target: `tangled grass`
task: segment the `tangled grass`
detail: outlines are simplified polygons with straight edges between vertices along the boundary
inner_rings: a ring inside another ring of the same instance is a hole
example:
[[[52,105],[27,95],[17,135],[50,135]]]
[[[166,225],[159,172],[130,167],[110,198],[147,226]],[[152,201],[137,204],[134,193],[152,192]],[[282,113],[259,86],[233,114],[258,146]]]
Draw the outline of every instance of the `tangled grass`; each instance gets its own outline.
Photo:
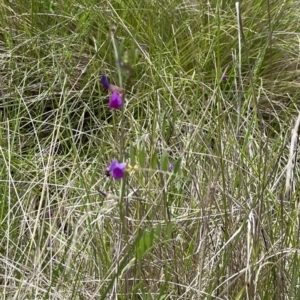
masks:
[[[249,0],[239,4],[216,0],[211,1],[173,0],[160,1],[32,0],[28,2],[2,0],[0,4],[0,76],[1,90],[0,113],[1,206],[0,215],[0,289],[1,299],[270,299],[299,299],[299,190],[298,153],[299,111],[299,6],[292,1]],[[122,111],[108,110],[108,93],[101,88],[100,76],[105,73],[111,82],[127,91]],[[133,166],[121,181],[105,176],[105,170],[114,158]]]

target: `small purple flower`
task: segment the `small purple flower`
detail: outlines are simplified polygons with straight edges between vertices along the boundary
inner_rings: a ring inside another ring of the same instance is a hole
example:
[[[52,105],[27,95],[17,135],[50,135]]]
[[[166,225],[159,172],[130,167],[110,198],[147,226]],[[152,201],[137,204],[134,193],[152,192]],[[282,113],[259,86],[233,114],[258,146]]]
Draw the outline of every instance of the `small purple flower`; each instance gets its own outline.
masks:
[[[172,171],[174,167],[174,166],[171,162],[169,165],[169,171]]]
[[[123,104],[122,100],[119,94],[117,93],[119,92],[114,91],[110,97],[109,101],[109,105],[110,109],[119,109]]]
[[[225,82],[229,79],[228,78],[225,74],[223,77],[222,75],[222,81]]]
[[[118,179],[123,178],[126,167],[126,163],[120,163],[116,160],[113,160],[108,169],[108,170],[112,175],[114,179]]]
[[[106,76],[104,75],[102,75],[101,78],[101,82],[104,88],[108,90],[109,88],[110,90],[110,85]]]

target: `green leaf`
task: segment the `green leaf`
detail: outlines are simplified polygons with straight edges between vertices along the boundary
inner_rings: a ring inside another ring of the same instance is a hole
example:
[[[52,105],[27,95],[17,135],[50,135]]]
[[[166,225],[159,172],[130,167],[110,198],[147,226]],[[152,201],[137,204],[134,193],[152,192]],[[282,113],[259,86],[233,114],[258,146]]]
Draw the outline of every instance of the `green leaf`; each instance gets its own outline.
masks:
[[[167,239],[171,239],[172,237],[173,227],[173,223],[171,222],[170,221],[167,225],[166,231],[166,235]]]
[[[168,171],[169,162],[168,158],[168,154],[167,151],[164,150],[162,154],[160,162],[162,172],[163,171]]]
[[[174,174],[178,173],[179,170],[180,172],[181,167],[181,163],[182,159],[181,157],[175,161],[173,169],[173,173],[176,173]]]
[[[150,160],[150,167],[153,169],[157,169],[157,164],[158,166],[157,161],[157,150],[154,150]]]
[[[140,259],[152,248],[154,240],[154,229],[149,230],[151,231],[147,231],[143,233],[143,235],[137,243],[137,259]]]
[[[138,156],[139,162],[140,167],[144,168],[145,166],[145,164],[146,156],[144,147],[143,146],[141,147],[140,148],[138,152]]]
[[[151,246],[152,248],[153,238],[153,230],[151,230],[151,231],[145,234],[144,239],[145,246],[146,252]]]

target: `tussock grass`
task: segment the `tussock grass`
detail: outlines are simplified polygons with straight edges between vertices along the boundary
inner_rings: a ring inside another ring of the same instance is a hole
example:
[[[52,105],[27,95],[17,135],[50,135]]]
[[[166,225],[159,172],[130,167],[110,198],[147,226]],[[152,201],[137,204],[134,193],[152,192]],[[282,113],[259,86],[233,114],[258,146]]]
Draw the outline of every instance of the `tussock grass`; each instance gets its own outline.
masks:
[[[253,0],[238,4],[219,1],[119,1],[68,0],[64,1],[3,1],[0,5],[0,75],[1,91],[0,114],[1,205],[0,216],[0,287],[1,299],[298,299],[299,269],[298,172],[299,88],[299,7],[292,0],[286,2]],[[101,88],[100,75],[106,73],[111,83],[122,87],[127,93],[122,111],[109,111],[108,106],[108,93]],[[105,176],[105,170],[113,158],[135,167],[120,182]],[[99,189],[109,196],[100,195]],[[168,170],[171,162],[174,170]],[[120,67],[118,59],[125,65]]]

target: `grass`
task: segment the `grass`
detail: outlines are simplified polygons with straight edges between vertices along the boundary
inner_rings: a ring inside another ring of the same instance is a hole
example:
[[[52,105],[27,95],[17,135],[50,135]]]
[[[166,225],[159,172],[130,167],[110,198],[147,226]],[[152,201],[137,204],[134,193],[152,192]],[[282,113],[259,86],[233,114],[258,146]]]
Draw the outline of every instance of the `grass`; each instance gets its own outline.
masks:
[[[2,0],[0,4],[0,73],[1,91],[0,114],[0,192],[1,196],[0,217],[0,299],[275,299],[299,299],[299,174],[298,170],[299,94],[299,6],[292,1],[248,0],[239,5],[218,0],[209,1],[118,1],[72,0],[59,1],[13,1]],[[127,91],[123,107],[119,112],[108,109],[109,94],[101,87],[100,74],[106,74],[112,83]],[[135,166],[122,180],[114,180],[104,174],[113,158]],[[107,197],[99,194],[99,188]]]

